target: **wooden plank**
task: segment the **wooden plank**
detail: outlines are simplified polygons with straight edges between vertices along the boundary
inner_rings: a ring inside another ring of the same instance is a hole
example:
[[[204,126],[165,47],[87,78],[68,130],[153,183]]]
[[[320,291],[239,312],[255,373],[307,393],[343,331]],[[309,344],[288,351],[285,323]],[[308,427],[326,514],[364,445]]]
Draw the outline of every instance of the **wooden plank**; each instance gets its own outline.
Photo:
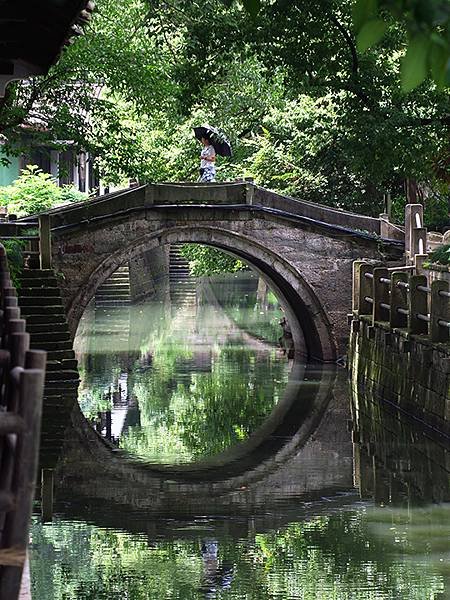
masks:
[[[19,415],[15,413],[7,412],[0,412],[0,435],[4,436],[5,435],[13,433],[18,433],[23,432],[25,428],[25,424],[23,418]]]

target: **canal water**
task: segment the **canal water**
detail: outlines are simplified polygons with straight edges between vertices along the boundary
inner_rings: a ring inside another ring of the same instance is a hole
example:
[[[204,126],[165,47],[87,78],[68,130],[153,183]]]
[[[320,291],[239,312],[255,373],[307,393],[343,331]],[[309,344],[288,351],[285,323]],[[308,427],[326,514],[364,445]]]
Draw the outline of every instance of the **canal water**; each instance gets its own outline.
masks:
[[[38,511],[33,518],[30,551],[33,600],[114,600],[213,599],[266,600],[450,600],[450,456],[448,439],[390,411],[370,398],[350,398],[346,371],[289,360],[290,335],[279,326],[284,315],[272,293],[258,287],[258,276],[249,270],[238,273],[195,280],[176,301],[166,293],[137,304],[92,302],[81,323],[77,343],[81,382],[79,395],[56,473],[54,519],[43,524]]]

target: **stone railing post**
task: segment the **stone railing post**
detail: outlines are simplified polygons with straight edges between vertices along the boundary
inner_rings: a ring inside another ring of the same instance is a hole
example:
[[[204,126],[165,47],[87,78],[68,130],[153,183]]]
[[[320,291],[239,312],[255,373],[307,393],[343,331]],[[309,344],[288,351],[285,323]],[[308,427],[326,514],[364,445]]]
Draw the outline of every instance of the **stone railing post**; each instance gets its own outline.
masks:
[[[144,205],[146,206],[150,206],[154,204],[155,202],[155,189],[154,185],[148,183],[145,187],[144,195],[145,193],[144,201]]]
[[[405,252],[407,261],[410,265],[414,263],[414,254],[421,254],[426,252],[426,238],[425,240],[423,252],[419,252],[418,244],[423,234],[418,232],[414,235],[414,229],[423,229],[423,206],[420,204],[407,204],[405,208]]]
[[[365,263],[365,261],[357,260],[353,262],[352,269],[352,311],[355,315],[359,313],[360,287],[360,266]]]
[[[450,322],[450,297],[440,294],[440,292],[449,292],[450,286],[449,282],[441,280],[434,280],[431,285],[430,327],[431,341],[436,342],[445,343],[450,341],[450,329],[439,324],[439,321]]]
[[[428,315],[428,294],[418,289],[419,286],[427,287],[427,277],[422,275],[414,275],[410,277],[409,284],[409,321],[408,325],[409,333],[416,334],[428,334],[428,323],[417,316],[419,315]]]
[[[39,242],[40,246],[39,250],[40,254],[40,269],[50,269],[52,264],[51,249],[51,229],[50,214],[44,214],[39,216]]]
[[[389,238],[390,232],[390,222],[388,214],[384,213],[383,213],[379,215],[380,225],[380,237],[383,238]]]
[[[373,266],[367,263],[363,263],[359,265],[359,295],[358,310],[360,315],[372,315],[372,304],[366,300],[366,296],[367,297],[373,298],[373,287],[372,278],[366,276],[366,274],[372,275],[373,270]]]
[[[245,182],[246,204],[250,204],[249,205],[253,204],[254,190],[254,179],[251,177],[247,177],[246,176],[245,181]]]
[[[373,271],[373,291],[372,320],[374,324],[377,321],[389,321],[389,310],[381,304],[385,305],[389,304],[389,285],[380,280],[383,279],[389,279],[389,274],[388,269],[383,267],[376,267]]]
[[[408,298],[407,287],[404,285],[397,285],[400,283],[407,284],[409,276],[404,272],[398,271],[392,273],[391,277],[390,300],[391,309],[390,312],[390,326],[393,328],[406,328],[408,325],[408,321],[407,314],[398,310],[404,311],[408,311]]]

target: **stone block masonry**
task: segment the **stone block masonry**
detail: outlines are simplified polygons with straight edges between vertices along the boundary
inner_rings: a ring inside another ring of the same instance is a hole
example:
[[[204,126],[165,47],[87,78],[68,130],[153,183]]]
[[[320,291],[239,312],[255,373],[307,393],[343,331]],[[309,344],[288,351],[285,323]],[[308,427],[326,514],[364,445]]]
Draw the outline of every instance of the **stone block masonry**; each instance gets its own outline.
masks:
[[[387,403],[393,408],[408,414],[415,419],[425,423],[447,437],[450,445],[450,343],[432,343],[426,335],[412,335],[401,329],[391,329],[386,322],[373,322],[370,316],[353,317],[349,349],[349,359],[352,393],[354,399],[361,395]]]

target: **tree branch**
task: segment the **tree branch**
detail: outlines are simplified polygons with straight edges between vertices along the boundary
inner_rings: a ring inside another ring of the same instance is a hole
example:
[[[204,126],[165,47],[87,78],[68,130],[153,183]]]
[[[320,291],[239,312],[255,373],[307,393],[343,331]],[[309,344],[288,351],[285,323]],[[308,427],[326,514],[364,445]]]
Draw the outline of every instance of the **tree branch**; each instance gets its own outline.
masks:
[[[330,19],[339,30],[348,46],[351,55],[352,69],[352,73],[356,79],[359,75],[359,62],[356,47],[351,34],[345,26],[341,24],[335,15],[331,13],[330,15]]]

